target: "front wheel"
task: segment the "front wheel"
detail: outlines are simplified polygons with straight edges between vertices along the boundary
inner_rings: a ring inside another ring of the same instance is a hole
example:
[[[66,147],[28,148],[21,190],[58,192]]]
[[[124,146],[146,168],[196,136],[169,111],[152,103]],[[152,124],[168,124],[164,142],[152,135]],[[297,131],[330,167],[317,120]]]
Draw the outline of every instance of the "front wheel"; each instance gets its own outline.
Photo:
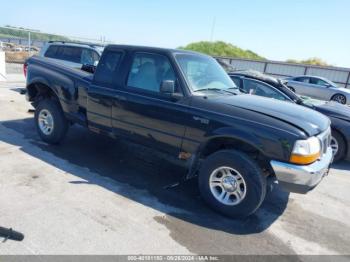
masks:
[[[57,144],[61,142],[64,138],[68,128],[68,122],[64,115],[64,114],[58,102],[52,99],[45,99],[40,101],[35,111],[35,121],[38,133],[42,140],[48,143],[53,144]]]
[[[227,216],[234,218],[239,218],[246,217],[254,213],[261,206],[266,194],[266,179],[257,163],[247,155],[241,152],[234,150],[223,150],[215,153],[207,158],[200,169],[199,178],[199,189],[204,200],[214,209]]]
[[[330,144],[333,151],[334,158],[334,162],[337,162],[342,160],[343,159],[344,159],[346,152],[346,142],[340,133],[334,130],[332,130],[331,144],[330,142]]]

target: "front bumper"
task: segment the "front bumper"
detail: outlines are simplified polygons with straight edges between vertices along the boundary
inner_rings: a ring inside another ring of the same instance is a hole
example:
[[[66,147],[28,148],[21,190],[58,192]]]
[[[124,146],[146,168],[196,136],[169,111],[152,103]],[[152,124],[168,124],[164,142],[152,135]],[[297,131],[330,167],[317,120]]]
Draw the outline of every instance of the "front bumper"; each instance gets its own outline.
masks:
[[[304,194],[311,190],[315,187],[321,182],[322,178],[328,174],[329,167],[333,160],[333,155],[331,147],[328,147],[326,152],[321,159],[309,165],[298,165],[276,161],[271,161],[271,165],[273,169],[279,184],[286,190],[290,192],[300,193]]]

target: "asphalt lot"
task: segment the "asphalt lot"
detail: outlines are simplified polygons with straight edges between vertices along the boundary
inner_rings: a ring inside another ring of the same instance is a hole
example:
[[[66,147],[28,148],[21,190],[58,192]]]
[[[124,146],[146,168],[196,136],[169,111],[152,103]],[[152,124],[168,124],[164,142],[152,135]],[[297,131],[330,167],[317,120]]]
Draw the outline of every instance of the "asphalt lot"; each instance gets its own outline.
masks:
[[[171,189],[163,188],[177,180],[184,171],[166,162],[161,156],[138,146],[96,135],[75,125],[70,130],[64,144],[57,146],[46,145],[39,140],[34,127],[33,114],[28,112],[30,106],[16,90],[25,83],[0,83],[0,226],[13,228],[26,234],[22,242],[0,240],[0,254],[217,254],[350,254],[350,164],[344,163],[333,166],[329,176],[325,178],[321,185],[307,195],[289,194],[276,187],[268,196],[261,209],[252,217],[239,221],[227,219],[208,209],[201,199],[194,180]]]

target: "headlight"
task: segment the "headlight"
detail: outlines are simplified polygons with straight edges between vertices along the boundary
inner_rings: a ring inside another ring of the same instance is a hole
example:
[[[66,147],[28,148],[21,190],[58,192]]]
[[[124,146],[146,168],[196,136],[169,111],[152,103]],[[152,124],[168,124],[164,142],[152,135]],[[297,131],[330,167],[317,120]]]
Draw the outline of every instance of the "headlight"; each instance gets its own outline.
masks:
[[[302,164],[302,165],[314,163],[320,156],[321,154],[321,146],[320,141],[317,137],[312,137],[310,138],[306,140],[297,140],[295,144],[291,155],[290,162],[297,164]]]

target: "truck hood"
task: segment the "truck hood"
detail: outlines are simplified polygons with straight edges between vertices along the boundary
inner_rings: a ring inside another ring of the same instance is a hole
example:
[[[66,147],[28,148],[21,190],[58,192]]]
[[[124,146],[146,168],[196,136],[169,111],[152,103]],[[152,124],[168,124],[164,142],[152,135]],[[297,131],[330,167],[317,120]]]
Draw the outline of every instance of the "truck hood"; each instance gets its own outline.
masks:
[[[269,116],[270,117],[283,121],[300,129],[310,136],[316,135],[326,130],[330,124],[330,120],[325,116],[315,111],[308,108],[291,103],[252,95],[238,95],[234,96],[224,96],[216,97],[215,100],[219,103],[240,108]]]

